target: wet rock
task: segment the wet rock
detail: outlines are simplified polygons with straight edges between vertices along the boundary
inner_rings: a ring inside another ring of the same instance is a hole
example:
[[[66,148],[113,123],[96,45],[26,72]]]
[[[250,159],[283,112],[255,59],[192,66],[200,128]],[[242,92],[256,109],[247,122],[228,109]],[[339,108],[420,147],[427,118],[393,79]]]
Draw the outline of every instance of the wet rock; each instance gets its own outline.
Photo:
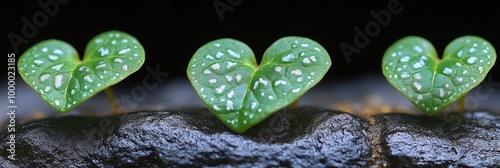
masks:
[[[371,165],[370,140],[367,134],[369,123],[365,120],[345,113],[308,107],[303,108],[283,110],[270,117],[243,134],[238,134],[231,131],[210,112],[205,110],[187,110],[180,112],[138,112],[109,117],[98,118],[70,116],[57,119],[47,119],[26,124],[18,127],[16,134],[16,154],[17,160],[13,161],[6,159],[9,153],[5,149],[9,147],[3,143],[0,147],[1,159],[5,160],[4,165],[15,165],[21,167],[94,167],[129,166],[152,167],[183,167],[187,166],[202,167],[236,166],[251,167],[357,167],[365,167]],[[8,140],[9,133],[3,132],[0,137],[4,141]]]
[[[381,154],[384,158],[389,167],[470,167],[497,167],[500,163],[500,116],[484,112],[476,112],[472,113],[467,113],[464,120],[455,117],[447,116],[443,118],[394,114],[384,115],[380,115],[374,118],[375,125],[372,128],[380,130],[380,137],[379,142],[383,149]]]

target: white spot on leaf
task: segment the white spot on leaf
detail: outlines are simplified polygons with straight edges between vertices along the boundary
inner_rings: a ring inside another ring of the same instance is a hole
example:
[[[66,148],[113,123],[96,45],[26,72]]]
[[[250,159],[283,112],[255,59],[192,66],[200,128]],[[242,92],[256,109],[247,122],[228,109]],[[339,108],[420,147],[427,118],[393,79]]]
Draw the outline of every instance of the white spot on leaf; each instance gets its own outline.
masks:
[[[409,56],[405,56],[401,58],[400,61],[401,62],[408,62],[410,58]]]
[[[469,47],[469,51],[470,53],[475,52],[475,48],[471,47],[470,49]]]
[[[206,74],[211,74],[211,71],[209,69],[205,69],[203,72],[203,74],[208,75]]]
[[[53,53],[55,54],[59,54],[59,55],[63,54],[62,50],[58,49],[55,49]]]
[[[51,68],[57,71],[59,71],[63,65],[64,64],[59,64],[54,66]]]
[[[303,58],[302,62],[305,64],[309,64],[310,63],[310,59],[308,58]]]
[[[232,76],[228,75],[225,76],[227,81],[230,82],[233,80]]]
[[[236,77],[235,77],[237,82],[240,82],[241,80],[241,75],[239,74],[237,74]]]
[[[259,84],[259,81],[255,81],[253,88],[254,91],[258,86]]]
[[[87,72],[90,71],[89,67],[85,66],[83,66],[79,68],[79,71],[83,72],[83,71]]]
[[[421,53],[422,52],[422,48],[419,46],[414,46],[414,48],[413,49],[417,52]]]
[[[127,49],[123,49],[118,52],[120,54],[125,54],[129,52],[130,51],[132,50],[129,48],[125,48]]]
[[[46,75],[42,75],[40,78],[40,82],[41,80],[42,82],[49,78],[50,78],[50,74],[44,74]]]
[[[275,82],[274,85],[277,86],[281,84],[281,85],[285,85],[288,83],[284,80],[279,80]]]
[[[102,57],[103,56],[109,55],[109,49],[101,47],[101,49],[100,47],[98,51]]]
[[[440,88],[439,92],[439,96],[443,98],[445,96],[445,92],[443,88]]]
[[[217,58],[222,58],[220,57],[224,56],[224,54],[220,52],[217,52],[216,55]]]
[[[277,72],[281,72],[282,71],[282,67],[278,66],[273,69]]]
[[[448,74],[448,75],[452,74],[453,70],[447,67],[445,68],[444,68],[443,72],[444,74]]]
[[[214,63],[211,67],[215,70],[219,70],[220,68],[220,66],[217,62],[215,65]]]
[[[63,77],[60,73],[59,75],[56,75],[55,78],[55,84],[54,84],[56,88],[60,88],[62,85],[62,81]]]
[[[401,78],[407,78],[411,76],[406,72],[404,72],[401,74]]]
[[[220,109],[217,105],[213,105],[214,110],[219,111]]]
[[[219,86],[217,89],[216,87],[216,92],[220,94],[221,93],[224,91],[225,87],[225,85],[223,85]]]
[[[227,97],[230,98],[232,98],[234,95],[234,91],[232,90],[228,93]]]
[[[413,84],[417,90],[421,90],[422,86],[422,85],[416,82],[413,83]]]
[[[99,63],[96,67],[96,69],[100,69],[106,67],[106,63],[103,61]]]
[[[114,62],[119,63],[123,63],[123,60],[119,58],[116,58],[114,61]]]
[[[291,73],[291,74],[299,76],[300,75],[302,75],[302,71],[298,69],[294,69],[296,70],[292,70]]]
[[[259,82],[264,85],[267,85],[268,83],[268,81],[263,79],[264,78],[259,78]]]
[[[469,59],[468,57],[467,63],[471,64],[475,63],[475,62],[477,59],[477,57],[470,57]]]
[[[314,62],[316,62],[317,61],[315,57],[316,56],[310,56],[309,58]]]
[[[233,104],[234,103],[230,100],[228,100],[226,104],[226,110],[229,110],[227,111],[232,110],[234,109]]]
[[[413,63],[413,68],[416,69],[418,69],[424,66],[425,66],[425,64],[423,60],[419,60],[419,61],[414,64]]]
[[[251,109],[255,109],[257,106],[257,102],[252,102],[251,105]]]
[[[232,67],[237,65],[237,63],[229,61],[227,64],[227,69],[231,68]]]
[[[422,78],[420,74],[418,73],[417,73],[413,75],[413,79],[414,78],[418,80],[420,80]]]
[[[287,55],[283,57],[282,56],[282,61],[287,62],[289,62],[296,58],[297,57],[293,54],[289,54]]]
[[[48,57],[49,59],[54,61],[58,59],[58,56],[54,55],[50,55],[49,53]]]
[[[84,75],[84,80],[87,82],[92,83],[93,81],[92,77],[90,75],[86,75],[85,77]]]
[[[238,58],[240,58],[240,54],[229,49],[226,51],[232,56]]]

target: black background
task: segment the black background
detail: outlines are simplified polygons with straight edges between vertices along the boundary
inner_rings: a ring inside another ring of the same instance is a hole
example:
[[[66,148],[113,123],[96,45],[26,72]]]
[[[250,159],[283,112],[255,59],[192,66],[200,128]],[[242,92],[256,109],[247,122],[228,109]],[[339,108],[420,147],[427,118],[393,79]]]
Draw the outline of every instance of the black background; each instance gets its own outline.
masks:
[[[500,48],[500,9],[492,2],[473,1],[457,2],[450,1],[442,2],[415,0],[351,1],[335,1],[331,0],[315,1],[294,0],[270,1],[261,1],[241,0],[236,2],[231,11],[225,11],[221,21],[213,5],[214,0],[198,1],[191,0],[181,1],[107,1],[69,0],[68,4],[60,4],[58,13],[49,19],[47,24],[38,28],[36,35],[29,39],[28,43],[19,45],[18,57],[28,48],[40,41],[52,38],[64,40],[71,44],[82,54],[88,41],[97,34],[111,29],[124,31],[136,37],[146,49],[146,61],[144,67],[124,80],[126,84],[139,81],[147,74],[146,66],[154,67],[158,64],[162,71],[170,73],[169,78],[186,78],[186,68],[191,57],[199,47],[210,41],[225,37],[237,39],[246,43],[252,48],[258,60],[269,45],[279,38],[292,35],[308,37],[318,42],[328,50],[333,63],[324,80],[341,81],[345,78],[361,76],[366,74],[381,75],[381,62],[384,51],[395,41],[407,35],[419,35],[431,41],[440,55],[449,42],[462,35],[475,35],[483,37]],[[369,12],[386,10],[389,2],[400,2],[401,13],[391,15],[390,23],[385,27],[380,27],[380,32],[370,39],[370,43],[358,53],[351,56],[352,62],[347,61],[339,46],[342,41],[354,46],[355,26],[363,30],[366,24],[375,20]],[[25,17],[31,20],[35,13],[43,10],[36,1],[22,0],[8,0],[2,2],[3,21],[2,26],[4,37],[2,47],[5,53],[15,52],[5,35],[10,32],[21,35],[23,23],[20,18]],[[500,68],[498,64],[490,72],[496,80],[500,79]],[[216,0],[224,4],[231,5],[227,0]],[[44,3],[49,0],[39,0]]]

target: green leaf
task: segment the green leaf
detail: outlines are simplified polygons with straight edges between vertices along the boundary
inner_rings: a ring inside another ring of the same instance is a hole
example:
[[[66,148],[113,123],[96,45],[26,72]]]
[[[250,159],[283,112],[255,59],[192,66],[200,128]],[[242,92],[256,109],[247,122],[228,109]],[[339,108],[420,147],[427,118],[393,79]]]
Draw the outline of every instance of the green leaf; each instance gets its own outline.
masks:
[[[43,41],[36,44],[23,53],[18,63],[19,72],[26,83],[34,89],[42,98],[46,102],[61,113],[65,113],[70,111],[78,105],[102,90],[117,83],[139,69],[145,61],[145,53],[143,48],[137,39],[128,34],[118,31],[109,31],[98,35],[89,42],[85,51],[83,61],[81,61],[76,50],[69,44],[60,40],[52,39]]]
[[[494,48],[489,42],[482,38],[475,36],[465,36],[455,39],[448,45],[444,51],[443,57],[440,61],[434,48],[430,42],[420,37],[413,36],[409,36],[399,40],[389,47],[384,55],[382,65],[383,73],[391,85],[395,88],[417,107],[427,114],[434,114],[440,111],[464,95],[482,82],[487,74],[494,64],[496,59],[496,53]]]
[[[284,37],[273,43],[264,54],[261,64],[257,65],[253,52],[245,43],[232,39],[221,39],[210,42],[199,48],[190,61],[187,71],[191,83],[206,106],[210,110],[231,129],[240,134],[278,110],[294,102],[309,89],[319,82],[326,73],[331,64],[330,58],[327,52],[321,45],[307,38],[299,37]]]

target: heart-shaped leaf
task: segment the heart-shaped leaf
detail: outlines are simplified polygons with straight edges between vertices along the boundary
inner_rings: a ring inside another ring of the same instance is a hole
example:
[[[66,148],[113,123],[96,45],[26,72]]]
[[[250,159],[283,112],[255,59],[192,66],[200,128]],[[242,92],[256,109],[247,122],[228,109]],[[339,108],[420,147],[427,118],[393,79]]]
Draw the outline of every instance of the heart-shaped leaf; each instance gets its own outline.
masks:
[[[52,39],[43,41],[36,44],[23,53],[18,63],[19,71],[22,77],[28,85],[32,87],[42,98],[46,102],[61,113],[65,113],[71,110],[79,104],[88,99],[100,91],[119,82],[140,68],[144,62],[145,58],[145,53],[143,48],[137,39],[128,34],[118,31],[109,31],[100,34],[93,38],[87,45],[84,56],[83,61],[81,61],[76,50],[68,43],[58,40]]]
[[[264,54],[261,64],[257,65],[253,52],[245,43],[232,39],[221,39],[210,42],[199,48],[190,61],[187,71],[191,83],[206,106],[231,129],[240,134],[278,110],[295,101],[309,89],[319,82],[326,73],[332,63],[326,50],[316,42],[304,37],[286,37],[278,40],[271,45]]]
[[[420,37],[413,36],[409,36],[399,40],[389,47],[384,55],[382,65],[383,73],[391,85],[396,88],[400,92],[417,107],[427,114],[435,114],[464,95],[479,84],[480,84],[494,64],[496,59],[496,53],[494,47],[486,40],[476,36],[465,36],[455,39],[448,45],[444,51],[443,57],[440,61],[432,44],[428,41]]]

